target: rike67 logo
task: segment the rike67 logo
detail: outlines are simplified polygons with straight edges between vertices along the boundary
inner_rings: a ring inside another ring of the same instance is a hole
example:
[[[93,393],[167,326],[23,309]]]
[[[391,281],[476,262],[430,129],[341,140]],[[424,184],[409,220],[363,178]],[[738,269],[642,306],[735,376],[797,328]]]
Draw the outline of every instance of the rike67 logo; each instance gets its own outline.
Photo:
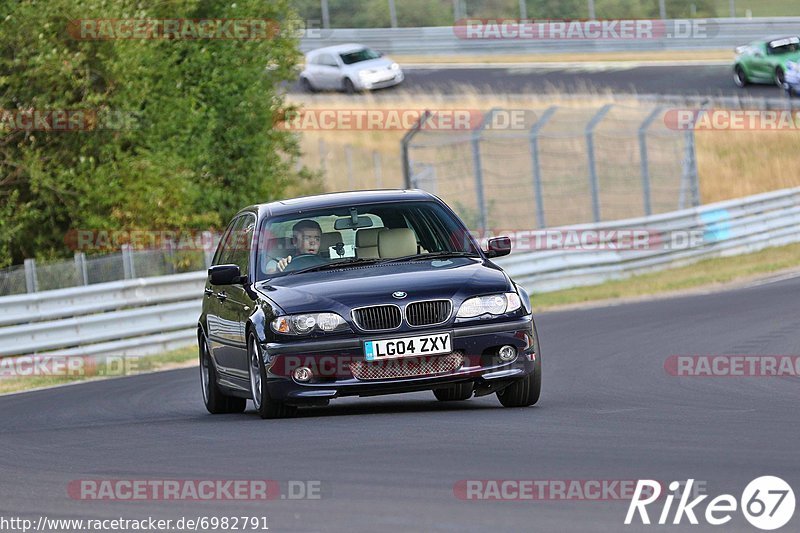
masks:
[[[722,494],[712,499],[707,503],[704,514],[700,512],[700,504],[709,496],[701,495],[691,500],[693,479],[687,480],[685,490],[680,491],[679,499],[671,523],[669,520],[675,495],[683,484],[677,481],[670,482],[668,488],[673,494],[667,494],[656,523],[660,525],[672,524],[679,525],[684,517],[693,525],[699,524],[698,514],[710,525],[723,525],[729,522],[739,506],[747,521],[753,526],[762,530],[775,530],[787,524],[793,516],[796,502],[794,493],[790,485],[782,479],[774,476],[762,476],[751,481],[745,488],[739,500],[729,494]],[[628,525],[632,524],[637,512],[642,524],[650,525],[651,521],[647,507],[661,498],[662,486],[657,480],[638,480],[624,523]]]

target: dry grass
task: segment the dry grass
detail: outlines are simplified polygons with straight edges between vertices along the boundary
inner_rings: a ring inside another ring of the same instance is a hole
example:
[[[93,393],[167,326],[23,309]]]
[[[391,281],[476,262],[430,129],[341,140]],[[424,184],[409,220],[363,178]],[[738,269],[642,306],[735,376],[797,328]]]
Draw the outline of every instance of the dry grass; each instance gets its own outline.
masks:
[[[607,194],[603,200],[605,219],[640,215],[638,184],[639,162],[635,133],[636,126],[651,108],[633,98],[629,100],[598,92],[580,100],[561,96],[556,93],[523,95],[486,94],[468,91],[455,95],[427,94],[367,94],[358,99],[332,94],[293,97],[307,109],[437,109],[472,109],[484,111],[494,108],[530,110],[539,114],[552,105],[560,105],[559,115],[581,121],[606,103],[615,102],[615,108],[600,125],[596,142],[600,176],[613,176],[600,186]],[[699,131],[697,135],[697,156],[702,202],[707,203],[800,185],[800,149],[800,131],[737,131],[719,132]],[[327,131],[305,131],[300,140],[309,168],[323,170],[325,188],[331,191],[353,189],[403,187],[400,141],[405,130],[375,130],[365,131],[339,129]],[[553,182],[543,184],[550,195],[545,201],[550,208],[547,223],[551,225],[582,222],[575,217],[587,210],[582,200],[587,194],[584,139],[578,135],[568,139],[551,138],[540,141],[544,179]],[[487,179],[495,181],[487,193],[488,200],[507,198],[509,191],[525,195],[530,187],[531,163],[525,140],[489,136],[484,149],[484,167],[489,169]],[[679,147],[655,143],[650,155],[654,184],[654,208],[657,212],[672,210],[671,199],[675,194],[682,155]],[[469,146],[463,144],[437,154],[442,161],[437,168],[437,176],[472,176]],[[476,204],[470,179],[460,180],[453,190],[447,190],[447,179],[438,179],[439,194],[469,206]],[[512,209],[494,224],[512,227],[511,221],[532,220],[534,215],[529,208],[525,211]],[[631,137],[603,136],[603,129],[616,127],[631,128]],[[419,159],[433,157],[433,150],[417,152]],[[533,199],[526,198],[520,204],[533,205]],[[664,205],[659,205],[658,191],[663,195]],[[348,150],[352,170],[348,169]],[[376,156],[381,169],[376,171]]]
[[[701,199],[705,203],[740,197],[783,188],[796,187],[800,184],[800,131],[707,131],[697,133],[697,156],[701,190]]]

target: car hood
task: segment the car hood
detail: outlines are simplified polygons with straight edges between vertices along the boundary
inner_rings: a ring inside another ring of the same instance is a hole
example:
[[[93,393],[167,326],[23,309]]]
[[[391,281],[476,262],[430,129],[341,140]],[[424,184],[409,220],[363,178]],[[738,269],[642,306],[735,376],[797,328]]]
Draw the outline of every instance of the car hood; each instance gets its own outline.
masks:
[[[455,308],[467,297],[512,290],[512,286],[503,271],[492,263],[470,258],[367,265],[328,271],[283,276],[255,284],[258,290],[288,314],[308,312],[333,311],[347,317],[352,308],[387,303],[399,303],[430,299],[452,299]],[[392,296],[395,291],[407,292],[406,298],[398,299]]]

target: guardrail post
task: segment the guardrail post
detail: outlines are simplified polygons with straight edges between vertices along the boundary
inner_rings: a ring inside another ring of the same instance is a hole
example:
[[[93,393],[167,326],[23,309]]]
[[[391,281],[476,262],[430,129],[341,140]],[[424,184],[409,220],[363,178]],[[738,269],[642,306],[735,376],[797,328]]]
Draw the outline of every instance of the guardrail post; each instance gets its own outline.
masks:
[[[592,200],[593,218],[594,222],[600,222],[599,180],[597,175],[594,146],[594,129],[597,125],[610,110],[614,104],[606,104],[591,118],[587,125],[585,132],[588,160],[590,188],[591,188]]]
[[[403,168],[404,185],[406,189],[416,188],[416,186],[412,177],[412,167],[409,154],[409,150],[410,144],[414,137],[421,129],[432,114],[430,111],[426,110],[413,126],[403,137],[401,141],[401,152]]]
[[[133,258],[132,249],[129,244],[123,244],[121,248],[121,254],[123,265],[124,275],[125,279],[131,279],[135,278],[135,270]]]
[[[480,124],[473,130],[471,142],[473,161],[473,166],[479,215],[480,230],[485,231],[488,224],[487,208],[485,198],[482,167],[482,162],[480,152],[480,147],[481,135],[487,124],[489,124],[496,110],[496,108],[489,111],[483,118]]]
[[[532,162],[533,183],[535,196],[537,227],[542,228],[546,227],[546,222],[544,209],[542,180],[539,153],[538,138],[541,130],[558,109],[558,106],[551,106],[546,110],[535,124],[531,127],[529,139]]]
[[[647,130],[655,119],[661,112],[663,108],[657,105],[645,119],[640,126],[638,130],[638,134],[640,158],[643,201],[644,215],[648,216],[652,215],[649,164],[647,144]]]
[[[381,155],[376,149],[373,153],[373,163],[375,178],[375,184],[377,189],[382,188],[382,166]]]
[[[38,280],[37,276],[35,259],[24,259],[24,267],[27,293],[31,293],[38,292]]]
[[[88,281],[88,274],[85,256],[84,252],[75,252],[74,256],[74,260],[78,279],[81,284],[85,286],[89,284]]]

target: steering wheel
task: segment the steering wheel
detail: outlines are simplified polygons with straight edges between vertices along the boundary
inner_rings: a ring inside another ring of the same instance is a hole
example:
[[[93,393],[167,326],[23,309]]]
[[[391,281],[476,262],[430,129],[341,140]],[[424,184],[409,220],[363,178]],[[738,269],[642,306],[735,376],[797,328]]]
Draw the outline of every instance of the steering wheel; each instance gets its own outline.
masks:
[[[303,269],[323,264],[328,262],[328,260],[316,254],[299,254],[301,255],[292,256],[292,260],[286,267],[285,272]]]

